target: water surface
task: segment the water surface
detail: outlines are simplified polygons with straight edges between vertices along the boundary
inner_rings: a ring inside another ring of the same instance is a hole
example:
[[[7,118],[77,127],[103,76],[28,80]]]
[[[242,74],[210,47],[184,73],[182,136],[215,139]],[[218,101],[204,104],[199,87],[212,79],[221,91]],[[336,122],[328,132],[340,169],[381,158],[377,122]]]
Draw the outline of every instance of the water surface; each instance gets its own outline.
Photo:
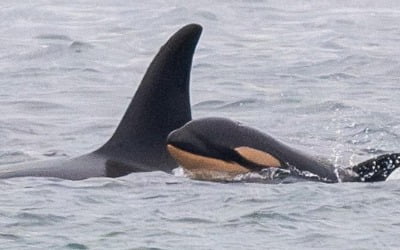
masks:
[[[185,24],[195,22],[203,25],[204,31],[194,58],[191,86],[193,117],[220,116],[240,120],[308,153],[326,158],[337,166],[348,166],[387,152],[399,152],[400,138],[399,94],[400,58],[399,40],[400,6],[397,1],[334,1],[285,1],[281,3],[270,1],[153,1],[144,3],[136,1],[38,1],[0,2],[0,44],[0,164],[77,156],[97,148],[112,134],[153,56],[170,35]],[[399,249],[398,232],[400,228],[399,203],[400,183],[395,180],[383,183],[365,184],[360,183],[330,184],[308,182],[285,185],[266,185],[250,183],[223,184],[194,181],[184,177],[155,172],[134,174],[118,179],[96,178],[77,182],[47,178],[20,178],[0,181],[0,241],[4,249],[289,249]]]

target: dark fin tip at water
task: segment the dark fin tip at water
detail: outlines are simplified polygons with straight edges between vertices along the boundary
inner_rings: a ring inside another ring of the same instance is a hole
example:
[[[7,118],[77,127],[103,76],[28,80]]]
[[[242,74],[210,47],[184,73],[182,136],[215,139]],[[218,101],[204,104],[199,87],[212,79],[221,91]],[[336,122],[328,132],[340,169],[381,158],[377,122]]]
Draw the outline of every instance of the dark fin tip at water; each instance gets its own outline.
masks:
[[[353,171],[358,174],[359,181],[364,182],[370,182],[385,181],[394,170],[400,166],[400,153],[395,153],[391,154],[387,154],[379,156],[361,163],[351,168]]]

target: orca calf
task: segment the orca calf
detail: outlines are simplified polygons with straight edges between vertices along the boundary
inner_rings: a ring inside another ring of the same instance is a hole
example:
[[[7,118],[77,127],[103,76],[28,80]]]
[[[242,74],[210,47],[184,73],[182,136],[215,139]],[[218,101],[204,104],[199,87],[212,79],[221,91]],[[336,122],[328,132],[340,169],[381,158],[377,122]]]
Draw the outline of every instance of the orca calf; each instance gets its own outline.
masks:
[[[326,162],[317,159],[292,148],[264,133],[231,120],[223,118],[205,118],[191,121],[182,127],[170,133],[167,139],[167,148],[172,157],[195,178],[199,179],[218,180],[215,176],[221,175],[230,177],[251,172],[261,172],[267,169],[273,169],[271,183],[274,179],[284,179],[289,177],[333,183],[338,182],[365,182],[384,181],[394,170],[400,166],[400,154],[386,154],[369,160],[352,167],[344,168],[338,168]]]
[[[173,130],[180,127],[191,120],[191,112],[189,96],[189,85],[192,60],[194,51],[202,31],[202,27],[196,24],[191,24],[182,28],[174,34],[160,50],[151,63],[126,112],[111,139],[101,147],[93,152],[72,159],[34,162],[0,166],[0,178],[6,178],[28,176],[53,177],[66,179],[77,180],[93,177],[118,177],[134,172],[154,171],[158,170],[168,172],[177,167],[176,163],[168,154],[165,147],[165,142],[168,134]]]

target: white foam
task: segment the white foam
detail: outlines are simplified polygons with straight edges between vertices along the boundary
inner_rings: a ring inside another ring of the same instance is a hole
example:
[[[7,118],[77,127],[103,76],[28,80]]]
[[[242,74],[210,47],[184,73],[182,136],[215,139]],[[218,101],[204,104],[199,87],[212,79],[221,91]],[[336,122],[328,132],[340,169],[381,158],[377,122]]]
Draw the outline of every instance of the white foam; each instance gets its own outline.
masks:
[[[180,177],[187,177],[187,175],[184,169],[180,166],[172,170],[172,174],[175,176]]]

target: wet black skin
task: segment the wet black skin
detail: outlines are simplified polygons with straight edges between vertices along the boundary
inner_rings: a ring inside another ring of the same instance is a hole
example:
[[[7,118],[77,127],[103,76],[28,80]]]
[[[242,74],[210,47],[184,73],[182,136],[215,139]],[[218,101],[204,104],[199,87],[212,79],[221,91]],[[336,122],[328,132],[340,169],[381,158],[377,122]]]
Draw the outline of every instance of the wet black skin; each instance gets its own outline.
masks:
[[[0,166],[0,178],[6,178],[26,176],[54,177],[66,179],[77,180],[93,177],[119,177],[134,172],[138,172],[159,170],[169,172],[178,166],[166,151],[165,142],[168,134],[173,130],[180,127],[191,120],[191,113],[189,95],[190,74],[193,55],[202,30],[201,26],[194,24],[190,24],[177,31],[160,50],[151,63],[126,112],[114,134],[108,142],[94,152],[70,159],[35,162],[29,162],[21,164],[7,165]]]
[[[278,159],[284,168],[294,167],[302,171],[307,171],[317,175],[328,182],[337,182],[338,178],[334,166],[328,164],[320,161],[299,151],[289,147],[281,142],[258,130],[243,125],[238,122],[223,118],[204,118],[191,121],[179,129],[174,131],[168,136],[167,143],[183,150],[203,156],[229,161],[233,161],[238,162],[239,156],[234,149],[238,147],[244,146],[263,151],[273,156]],[[257,168],[247,167],[252,171],[259,171]]]
[[[167,143],[178,148],[191,153],[212,158],[223,160],[229,162],[236,162],[252,171],[257,171],[266,166],[254,165],[249,164],[233,149],[244,146],[263,151],[271,155],[280,161],[282,168],[290,169],[294,176],[298,174],[297,170],[309,172],[318,176],[316,180],[330,183],[341,182],[368,182],[385,181],[394,170],[400,167],[400,153],[390,153],[378,156],[353,166],[345,168],[336,168],[331,164],[316,159],[304,153],[292,148],[264,133],[251,127],[245,126],[238,122],[223,118],[204,118],[189,122],[182,127],[170,133],[167,139]]]

